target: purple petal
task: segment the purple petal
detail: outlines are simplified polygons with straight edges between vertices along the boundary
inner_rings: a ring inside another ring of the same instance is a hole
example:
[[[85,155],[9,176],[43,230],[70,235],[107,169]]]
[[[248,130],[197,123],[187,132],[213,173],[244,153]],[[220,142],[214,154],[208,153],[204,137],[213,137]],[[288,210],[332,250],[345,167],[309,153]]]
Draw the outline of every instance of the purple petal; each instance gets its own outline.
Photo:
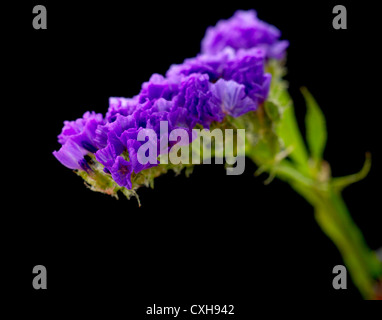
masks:
[[[61,147],[59,151],[54,151],[53,154],[63,165],[71,169],[83,170],[83,164],[80,162],[84,160],[84,157],[87,153],[87,151],[81,148],[75,143],[71,140],[67,140],[67,142]]]

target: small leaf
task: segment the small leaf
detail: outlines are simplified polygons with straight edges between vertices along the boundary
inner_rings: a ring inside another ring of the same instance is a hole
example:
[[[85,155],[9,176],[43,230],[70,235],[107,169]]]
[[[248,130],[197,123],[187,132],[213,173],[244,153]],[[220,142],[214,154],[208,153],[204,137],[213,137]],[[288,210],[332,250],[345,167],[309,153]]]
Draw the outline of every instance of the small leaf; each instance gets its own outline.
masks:
[[[321,163],[326,143],[327,137],[326,123],[324,115],[321,110],[314,98],[306,88],[302,88],[301,90],[306,102],[307,108],[307,112],[305,121],[306,123],[306,137],[310,152],[312,157],[317,164]]]
[[[334,178],[332,180],[332,186],[336,189],[340,191],[344,189],[346,187],[352,184],[362,180],[367,176],[371,168],[371,154],[368,152],[366,156],[364,164],[362,168],[358,173],[342,177]]]

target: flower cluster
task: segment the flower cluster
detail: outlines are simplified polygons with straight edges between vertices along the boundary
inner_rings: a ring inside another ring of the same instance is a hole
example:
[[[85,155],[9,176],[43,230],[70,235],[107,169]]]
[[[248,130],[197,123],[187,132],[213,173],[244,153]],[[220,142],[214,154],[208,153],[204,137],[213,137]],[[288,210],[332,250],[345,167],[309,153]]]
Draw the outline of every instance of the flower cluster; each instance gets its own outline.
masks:
[[[151,163],[143,164],[139,160],[137,151],[144,143],[151,142],[158,146],[161,139],[169,137],[160,136],[160,123],[165,120],[168,124],[168,132],[179,127],[191,131],[197,124],[208,129],[213,122],[221,122],[227,116],[238,117],[250,111],[254,111],[266,100],[270,86],[271,76],[263,71],[268,57],[280,57],[286,46],[278,42],[279,33],[277,29],[257,20],[253,11],[245,12],[239,11],[229,22],[219,22],[215,28],[209,29],[203,43],[203,53],[194,58],[186,59],[181,65],[172,65],[165,76],[155,74],[143,85],[138,95],[132,98],[110,98],[109,105],[105,118],[100,114],[86,112],[82,118],[72,122],[67,122],[58,138],[63,147],[53,154],[61,163],[71,169],[88,171],[92,170],[85,159],[87,155],[94,155],[97,162],[102,165],[104,174],[109,175],[119,186],[132,189],[132,175],[156,165]],[[143,134],[148,128],[155,131],[157,141],[146,140],[141,142],[137,135]],[[168,152],[171,146],[164,150],[158,149],[158,155]]]
[[[284,40],[280,41],[281,32],[275,27],[265,22],[258,19],[255,10],[251,10],[247,11],[237,11],[231,19],[219,21],[215,27],[211,27],[207,29],[206,34],[202,42],[202,53],[217,54],[226,47],[232,47],[234,50],[254,48],[254,47],[261,48],[265,51],[267,58],[271,58],[280,59],[284,57],[285,51],[289,44],[289,42]]]

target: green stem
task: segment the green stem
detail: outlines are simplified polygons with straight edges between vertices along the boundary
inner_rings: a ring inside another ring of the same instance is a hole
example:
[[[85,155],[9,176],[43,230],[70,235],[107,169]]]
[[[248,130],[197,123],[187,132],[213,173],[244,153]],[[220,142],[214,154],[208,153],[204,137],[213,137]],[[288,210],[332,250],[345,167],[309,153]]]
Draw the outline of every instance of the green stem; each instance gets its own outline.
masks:
[[[375,282],[378,275],[378,265],[380,265],[375,254],[369,249],[364,240],[360,231],[353,221],[340,195],[331,194],[323,199],[322,204],[315,205],[315,214],[317,222],[328,237],[332,240],[339,250],[348,269],[353,281],[358,288],[365,299],[373,299],[375,296]]]
[[[287,182],[315,208],[315,217],[319,225],[326,235],[332,240],[339,250],[350,274],[353,281],[358,288],[365,299],[376,299],[375,289],[376,281],[382,274],[382,263],[378,260],[376,255],[373,251],[369,249],[359,229],[353,221],[340,193],[332,188],[329,183],[324,185],[304,176],[294,168],[291,164],[285,162],[276,169],[276,175],[283,180]]]

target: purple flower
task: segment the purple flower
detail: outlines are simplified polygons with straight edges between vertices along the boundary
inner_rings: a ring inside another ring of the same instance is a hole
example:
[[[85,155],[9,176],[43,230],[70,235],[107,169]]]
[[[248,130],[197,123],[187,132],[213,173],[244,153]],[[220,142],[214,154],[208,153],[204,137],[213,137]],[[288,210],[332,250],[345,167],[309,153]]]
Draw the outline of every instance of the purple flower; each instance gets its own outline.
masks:
[[[111,167],[110,172],[115,182],[119,185],[128,188],[126,189],[130,189],[132,188],[131,177],[132,170],[132,166],[131,162],[125,160],[122,156],[118,156],[113,166]]]
[[[133,98],[111,97],[109,99],[109,106],[108,111],[106,114],[106,118],[107,122],[113,122],[116,120],[117,114],[124,115],[124,116],[131,115],[135,110],[137,106],[138,102],[138,95]]]
[[[141,103],[142,103],[148,100],[153,102],[157,99],[162,98],[169,101],[178,93],[178,85],[177,81],[173,81],[165,78],[161,75],[157,74],[153,74],[148,82],[143,83],[141,91],[139,95],[139,99]]]
[[[230,48],[226,48],[226,49],[213,55],[207,54],[200,54],[196,57],[187,59],[181,64],[177,65],[172,65],[166,74],[166,77],[180,81],[185,77],[195,73],[207,74],[209,76],[209,80],[213,82],[219,79],[222,75],[227,62],[235,58],[235,54],[234,50]]]
[[[88,167],[84,157],[87,153],[87,151],[79,147],[77,144],[70,140],[68,140],[60,149],[59,151],[54,151],[53,154],[62,164],[70,169],[77,170],[83,170],[87,171]]]
[[[63,145],[69,138],[74,139],[72,138],[81,136],[85,143],[92,145],[95,135],[94,133],[96,125],[104,123],[102,114],[97,114],[94,112],[86,112],[83,117],[78,119],[74,121],[64,121],[64,126],[61,133],[58,137],[58,141]]]
[[[222,121],[224,115],[221,109],[213,97],[211,90],[211,84],[209,81],[209,76],[205,74],[200,74],[196,73],[191,75],[182,82],[179,95],[175,98],[175,105],[178,107],[185,108],[188,112],[189,116],[194,122],[202,124],[204,127],[208,127],[212,121]]]
[[[212,92],[219,106],[224,114],[230,115],[234,117],[238,117],[250,111],[255,111],[258,105],[250,98],[246,95],[245,90],[245,86],[231,80],[227,81],[220,79],[216,84],[212,86]]]
[[[259,104],[263,103],[267,98],[270,86],[271,79],[271,75],[264,72],[264,66],[265,60],[264,51],[261,49],[254,48],[249,50],[245,50],[241,49],[237,51],[235,58],[228,61],[223,72],[223,78],[226,80],[233,80],[240,84],[244,84],[246,92],[253,100]]]
[[[127,116],[123,116],[118,114],[115,121],[107,124],[103,126],[99,126],[97,130],[97,137],[96,141],[98,142],[99,150],[95,154],[97,161],[104,165],[107,170],[110,172],[118,156],[119,156],[125,151],[127,151],[126,141],[126,137],[129,133],[131,137],[136,139],[137,135],[136,123],[135,118],[131,115]]]
[[[280,59],[284,57],[285,51],[289,44],[288,41],[280,41],[281,32],[275,27],[265,22],[258,19],[256,11],[252,10],[247,11],[237,11],[234,16],[227,20],[222,20],[217,23],[215,27],[209,27],[202,42],[202,53],[212,54],[213,55],[218,53],[228,46],[236,50],[240,49],[261,48],[265,50],[267,58],[271,58]]]
[[[265,53],[263,49],[254,48],[247,50],[241,49],[236,52],[231,48],[226,48],[214,56],[207,54],[203,54],[191,59],[186,59],[182,65],[173,65],[167,73],[167,77],[177,79],[182,82],[179,95],[175,98],[175,105],[184,104],[184,96],[190,101],[192,91],[194,96],[193,103],[201,101],[195,99],[195,94],[200,95],[203,89],[209,88],[204,91],[205,97],[209,96],[208,91],[212,90],[214,83],[220,79],[228,80],[233,80],[238,84],[242,84],[246,95],[252,99],[252,104],[256,104],[247,110],[249,111],[256,109],[258,105],[264,102],[268,95],[271,79],[271,75],[264,72],[265,57]],[[216,101],[211,98],[201,106],[193,106],[189,102],[187,109],[190,111],[194,121],[201,124],[207,128],[212,121],[222,121],[223,117],[221,107],[217,107]],[[210,81],[210,86],[201,86],[197,87],[190,85],[190,78],[194,80],[200,78],[201,73]],[[185,87],[188,87],[188,94],[185,96]],[[230,115],[238,114],[234,112]]]
[[[96,140],[99,148],[95,155],[98,162],[105,166],[105,172],[110,172],[115,182],[121,186],[128,187],[131,183],[131,173],[137,173],[154,165],[152,163],[142,164],[138,160],[138,150],[145,141],[137,141],[138,133],[144,129],[151,129],[159,135],[160,131],[160,121],[164,120],[167,121],[167,116],[173,104],[163,98],[159,98],[153,102],[147,98],[145,103],[138,103],[134,111],[129,115],[125,116],[120,114],[116,114],[114,122],[108,123],[97,128],[97,136]],[[124,170],[123,179],[118,174],[117,170]],[[123,154],[124,160],[119,159]],[[159,151],[159,138],[157,145]]]
[[[279,41],[280,34],[277,29],[257,19],[254,11],[245,12],[239,11],[232,19],[218,23],[217,27],[209,29],[203,43],[203,53],[194,58],[187,59],[181,64],[171,66],[165,77],[155,73],[142,86],[139,94],[131,98],[121,98],[113,97],[109,99],[109,107],[104,121],[102,115],[88,112],[80,119],[70,122],[66,121],[63,129],[58,138],[62,146],[58,152],[54,152],[55,157],[64,165],[75,170],[90,170],[84,156],[93,152],[98,163],[103,166],[104,174],[110,176],[119,186],[132,189],[132,175],[157,165],[157,156],[170,150],[177,141],[169,141],[169,135],[172,130],[180,128],[187,130],[191,143],[193,138],[192,129],[198,124],[208,128],[212,122],[221,122],[227,115],[237,117],[254,110],[267,99],[271,77],[263,71],[267,57],[281,57],[288,43]],[[161,131],[163,121],[167,122],[167,130]],[[138,141],[138,135],[146,136],[146,141]],[[156,150],[154,155],[146,152]],[[161,147],[161,141],[167,142]]]
[[[58,140],[62,145],[61,149],[53,153],[56,158],[64,165],[71,169],[77,169],[88,170],[89,168],[84,158],[85,155],[89,153],[95,153],[98,148],[95,140],[96,136],[96,132],[98,125],[102,125],[104,122],[102,115],[91,112],[86,112],[82,118],[70,122],[65,120],[64,127],[61,133],[58,137]]]

